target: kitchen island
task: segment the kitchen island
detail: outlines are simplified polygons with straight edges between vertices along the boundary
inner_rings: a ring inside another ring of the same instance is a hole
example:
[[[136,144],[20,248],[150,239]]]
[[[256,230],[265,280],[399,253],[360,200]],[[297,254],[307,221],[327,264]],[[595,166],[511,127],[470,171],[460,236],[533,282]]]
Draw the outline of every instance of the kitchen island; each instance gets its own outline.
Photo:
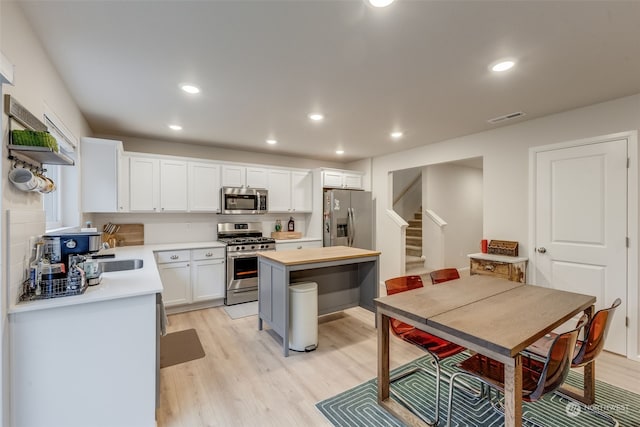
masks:
[[[350,307],[359,306],[371,311],[375,311],[374,299],[378,297],[379,281],[379,258],[380,252],[376,251],[341,246],[312,248],[281,252],[259,252],[258,270],[259,290],[259,314],[258,327],[261,331],[265,321],[282,339],[284,357],[288,356],[290,327],[289,286],[296,283],[307,282],[316,282],[318,286],[318,314],[321,315],[343,310]]]

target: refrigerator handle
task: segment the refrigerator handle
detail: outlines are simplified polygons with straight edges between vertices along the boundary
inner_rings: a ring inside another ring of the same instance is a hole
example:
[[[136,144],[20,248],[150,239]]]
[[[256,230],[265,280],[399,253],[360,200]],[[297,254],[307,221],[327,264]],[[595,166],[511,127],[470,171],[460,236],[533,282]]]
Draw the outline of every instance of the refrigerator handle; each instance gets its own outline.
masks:
[[[349,208],[348,212],[349,220],[349,244],[348,242],[349,247],[352,247],[355,239],[355,227],[354,212],[354,208]]]

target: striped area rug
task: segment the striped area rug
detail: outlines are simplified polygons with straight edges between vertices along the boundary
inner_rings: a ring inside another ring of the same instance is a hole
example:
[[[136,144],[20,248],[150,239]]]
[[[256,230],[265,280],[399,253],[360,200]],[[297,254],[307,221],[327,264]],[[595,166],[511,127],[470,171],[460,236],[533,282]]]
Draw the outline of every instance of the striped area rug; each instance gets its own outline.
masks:
[[[373,379],[315,405],[333,425],[342,427],[359,426],[363,427],[380,426],[395,426],[402,427],[403,423],[396,419],[377,404],[376,379]],[[574,426],[594,427],[611,425],[590,411],[583,405],[577,405],[555,394],[549,394],[536,403],[523,403],[523,426],[570,427]],[[622,389],[597,380],[596,385],[596,403],[593,407],[615,418],[621,427],[640,427],[640,395]],[[495,410],[486,399],[476,399],[457,390],[454,394],[453,419],[452,426],[463,426],[496,427],[504,425],[504,416]],[[430,420],[434,418],[435,377],[420,371],[392,384],[392,389]],[[441,384],[440,416],[441,424],[445,425],[447,408],[448,382],[446,376]],[[433,371],[429,357],[425,356],[402,367],[395,369],[392,374],[409,369],[417,365]],[[461,354],[445,360],[441,365],[444,372],[452,372],[456,369],[454,364],[468,356]],[[582,379],[580,373],[570,372],[567,383],[580,387]]]

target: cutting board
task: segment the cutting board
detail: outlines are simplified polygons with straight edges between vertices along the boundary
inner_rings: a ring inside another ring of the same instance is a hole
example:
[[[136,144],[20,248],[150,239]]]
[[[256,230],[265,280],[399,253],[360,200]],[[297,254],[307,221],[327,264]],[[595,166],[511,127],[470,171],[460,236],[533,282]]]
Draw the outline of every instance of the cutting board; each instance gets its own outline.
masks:
[[[118,231],[110,235],[103,232],[103,242],[107,242],[112,246],[115,239],[116,246],[131,246],[144,245],[144,224],[115,224],[119,227]]]
[[[271,237],[278,240],[293,239],[299,239],[303,236],[301,232],[271,232]]]

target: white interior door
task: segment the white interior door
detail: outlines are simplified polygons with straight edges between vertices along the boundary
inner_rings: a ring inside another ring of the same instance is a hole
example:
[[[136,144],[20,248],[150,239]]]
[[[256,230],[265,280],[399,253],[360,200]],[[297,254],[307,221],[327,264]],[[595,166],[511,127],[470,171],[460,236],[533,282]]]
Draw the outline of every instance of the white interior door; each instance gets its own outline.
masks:
[[[604,349],[626,356],[627,264],[627,139],[615,140],[536,153],[536,237],[535,246],[536,284],[558,289],[597,296],[596,311],[611,304],[619,296],[624,303],[616,310]]]

